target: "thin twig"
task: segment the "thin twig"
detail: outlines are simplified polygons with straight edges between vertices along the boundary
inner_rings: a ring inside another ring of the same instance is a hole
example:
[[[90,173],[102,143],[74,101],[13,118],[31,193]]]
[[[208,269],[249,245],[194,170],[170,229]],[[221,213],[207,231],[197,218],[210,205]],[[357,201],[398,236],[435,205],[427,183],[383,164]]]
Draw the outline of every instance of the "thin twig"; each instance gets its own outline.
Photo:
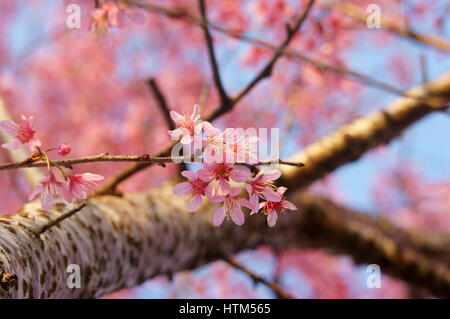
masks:
[[[157,84],[156,80],[152,78],[148,80],[148,84],[152,91],[154,95],[158,105],[165,118],[167,124],[170,130],[174,130],[176,128],[170,116],[170,111],[167,104],[166,100],[159,87]]]
[[[79,206],[74,208],[68,212],[62,214],[54,220],[50,221],[46,224],[40,227],[36,230],[34,232],[35,236],[38,237],[49,229],[55,226],[59,223],[75,214],[85,207],[88,204],[85,202],[80,205]]]
[[[221,79],[219,69],[214,50],[213,40],[208,28],[207,20],[206,15],[205,0],[199,0],[199,5],[201,16],[203,22],[201,26],[203,30],[207,46],[210,63],[212,70],[215,85],[218,91],[221,101],[222,105],[226,106],[231,103],[231,101],[224,88]]]
[[[253,281],[256,282],[262,283],[269,287],[279,299],[292,299],[293,297],[288,293],[283,290],[278,283],[274,282],[270,282],[265,279],[261,276],[256,274],[252,271],[246,267],[237,262],[234,258],[228,257],[226,257],[222,259],[233,267],[242,271],[252,278]]]
[[[228,112],[262,80],[270,76],[271,76],[273,68],[278,59],[282,56],[284,51],[294,36],[299,30],[301,26],[306,19],[315,0],[309,0],[306,6],[303,11],[296,20],[292,28],[287,27],[287,33],[286,37],[282,43],[276,49],[274,54],[267,64],[256,75],[250,83],[243,88],[238,94],[231,99],[230,103],[226,104],[223,103],[205,119],[210,122]],[[204,23],[208,23],[205,18]]]
[[[188,163],[202,160],[194,155],[188,156],[178,156],[174,157],[170,156],[153,157],[146,154],[137,156],[119,155],[109,155],[106,153],[98,155],[90,156],[60,160],[50,160],[49,162],[50,166],[56,166],[72,168],[72,165],[96,162],[136,162],[146,164],[154,164],[163,165],[169,163],[173,163],[178,164],[183,162]],[[39,167],[44,167],[48,165],[47,161],[42,160],[34,161],[27,159],[26,160],[0,164],[0,171],[2,170],[22,168]],[[274,160],[260,161],[251,166],[278,164],[299,167],[303,167],[304,163],[286,161],[279,159],[272,159]]]

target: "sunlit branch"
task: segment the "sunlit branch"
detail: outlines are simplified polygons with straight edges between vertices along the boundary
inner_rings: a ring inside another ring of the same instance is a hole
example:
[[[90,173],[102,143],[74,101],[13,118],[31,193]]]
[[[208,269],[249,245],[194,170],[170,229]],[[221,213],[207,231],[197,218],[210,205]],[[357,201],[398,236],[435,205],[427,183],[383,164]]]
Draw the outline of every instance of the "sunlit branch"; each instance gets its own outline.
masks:
[[[182,162],[190,163],[196,160],[200,160],[200,158],[195,158],[194,155],[185,157],[181,156],[168,156],[154,157],[147,154],[134,156],[116,155],[109,155],[106,153],[103,154],[70,159],[56,160],[50,160],[49,165],[70,168],[74,165],[79,164],[98,162],[135,162],[149,164],[154,164],[163,165],[169,163],[173,163],[178,164]],[[8,163],[4,163],[0,164],[0,171],[2,170],[22,168],[39,167],[44,167],[49,164],[44,160],[40,160],[34,161],[30,158],[25,160]],[[299,167],[303,167],[304,163],[290,161],[286,161],[279,159],[273,159],[275,160],[260,161],[250,166],[267,165],[271,165],[275,164]]]
[[[406,28],[402,28],[388,19],[384,19],[381,15],[380,19],[382,30],[385,29],[398,35],[415,41],[419,43],[437,48],[446,51],[450,51],[450,41],[444,38],[435,35],[421,34]],[[359,7],[348,2],[318,1],[320,6],[338,11],[355,19],[362,23],[366,24],[367,20],[367,13]]]

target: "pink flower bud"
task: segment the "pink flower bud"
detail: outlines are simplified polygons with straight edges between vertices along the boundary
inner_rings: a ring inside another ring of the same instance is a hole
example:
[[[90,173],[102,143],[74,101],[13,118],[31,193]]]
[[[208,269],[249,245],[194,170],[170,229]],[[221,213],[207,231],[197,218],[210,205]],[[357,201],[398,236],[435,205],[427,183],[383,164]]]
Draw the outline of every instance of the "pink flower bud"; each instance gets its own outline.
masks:
[[[60,144],[57,150],[57,153],[60,155],[64,156],[70,153],[71,151],[71,147],[70,145],[66,143],[61,143],[63,144]]]

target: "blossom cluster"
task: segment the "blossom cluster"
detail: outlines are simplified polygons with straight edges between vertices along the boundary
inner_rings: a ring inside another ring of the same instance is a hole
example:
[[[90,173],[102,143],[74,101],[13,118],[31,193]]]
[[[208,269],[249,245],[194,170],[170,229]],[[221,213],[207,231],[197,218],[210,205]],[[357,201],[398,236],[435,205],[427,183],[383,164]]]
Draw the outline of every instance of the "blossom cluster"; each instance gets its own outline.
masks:
[[[246,207],[251,211],[251,215],[260,212],[267,216],[267,222],[270,227],[275,226],[279,214],[284,213],[286,209],[296,210],[295,206],[285,198],[286,187],[276,187],[274,181],[281,176],[280,170],[261,170],[253,173],[249,168],[258,164],[257,149],[254,144],[258,137],[244,135],[236,132],[241,132],[228,129],[223,132],[213,127],[209,122],[200,120],[200,113],[199,106],[195,105],[192,114],[183,115],[173,111],[169,114],[176,125],[175,129],[168,132],[172,138],[181,138],[180,143],[195,154],[201,151],[203,167],[196,172],[188,170],[183,171],[181,175],[187,178],[186,182],[180,183],[173,188],[173,194],[180,196],[192,196],[187,211],[194,212],[201,206],[203,198],[208,198],[211,202],[220,204],[219,208],[215,211],[213,225],[220,226],[225,218],[230,219],[237,225],[244,225],[245,219],[242,207]],[[246,199],[242,194],[244,190],[229,183],[244,183],[247,194]]]
[[[27,145],[32,153],[30,159],[35,160],[43,160],[47,161],[47,175],[39,181],[40,184],[35,187],[29,197],[30,201],[34,199],[37,195],[41,194],[41,204],[43,209],[50,210],[55,202],[55,198],[63,198],[66,202],[71,203],[73,199],[85,200],[90,192],[94,190],[98,181],[103,180],[103,176],[90,173],[74,174],[72,170],[55,165],[61,173],[63,179],[58,179],[52,171],[48,154],[53,148],[43,151],[41,148],[42,142],[35,138],[34,121],[33,116],[27,117],[22,115],[18,123],[7,120],[0,121],[0,128],[13,137],[12,141],[8,143],[2,144],[2,147],[13,150],[17,149],[23,145]],[[70,153],[71,149],[70,145],[66,143],[61,143],[57,149],[58,154],[64,156]]]

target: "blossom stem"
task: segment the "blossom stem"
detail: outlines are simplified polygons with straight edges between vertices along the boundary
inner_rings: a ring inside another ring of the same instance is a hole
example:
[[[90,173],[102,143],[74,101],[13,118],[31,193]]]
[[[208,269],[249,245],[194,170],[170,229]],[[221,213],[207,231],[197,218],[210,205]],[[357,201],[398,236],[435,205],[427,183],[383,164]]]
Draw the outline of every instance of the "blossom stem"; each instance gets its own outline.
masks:
[[[47,166],[50,170],[50,166],[73,168],[72,165],[79,164],[97,162],[138,162],[162,165],[168,163],[177,163],[188,160],[193,161],[195,156],[187,157],[180,156],[174,157],[168,156],[156,157],[148,156],[147,154],[134,156],[120,155],[115,156],[105,153],[98,155],[76,158],[60,160],[54,160],[50,161],[44,151],[44,160],[33,161],[29,159],[21,161],[0,164],[0,170],[33,167],[38,167]],[[252,166],[278,164],[300,167],[304,166],[304,163],[286,161],[278,159],[267,161],[261,161],[252,165],[244,164],[242,165]]]

